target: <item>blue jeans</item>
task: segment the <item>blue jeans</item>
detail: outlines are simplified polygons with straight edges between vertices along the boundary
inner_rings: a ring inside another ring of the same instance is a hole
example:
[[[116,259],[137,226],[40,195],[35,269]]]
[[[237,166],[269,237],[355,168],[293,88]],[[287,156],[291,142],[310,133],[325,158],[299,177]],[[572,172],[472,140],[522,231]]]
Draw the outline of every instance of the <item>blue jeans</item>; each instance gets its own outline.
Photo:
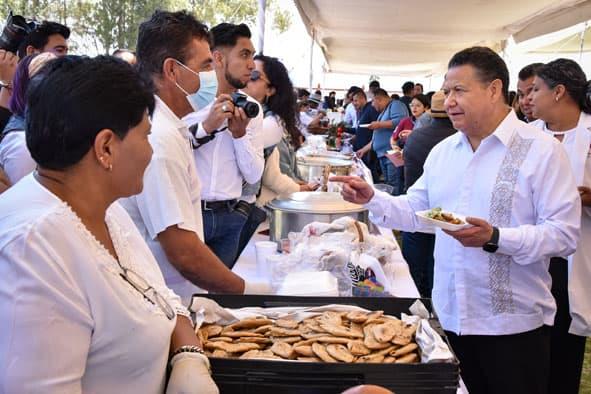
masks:
[[[205,242],[212,251],[228,268],[232,269],[237,255],[241,231],[246,222],[247,217],[238,211],[227,209],[219,209],[215,210],[202,210],[204,230]]]
[[[262,223],[267,219],[267,215],[266,211],[252,204],[252,209],[248,218],[245,224],[242,229],[240,237],[239,244],[235,260],[237,260],[242,252],[243,251],[261,223]]]
[[[402,253],[409,266],[410,273],[422,298],[431,298],[431,294],[433,285],[434,267],[434,257],[433,255],[435,243],[435,234],[430,234],[417,232],[413,233],[407,232],[402,232]]]
[[[404,194],[404,166],[397,167],[385,156],[381,156],[383,157],[379,157],[379,161],[383,176],[384,176],[384,183],[391,185],[394,189],[392,195],[396,196]]]

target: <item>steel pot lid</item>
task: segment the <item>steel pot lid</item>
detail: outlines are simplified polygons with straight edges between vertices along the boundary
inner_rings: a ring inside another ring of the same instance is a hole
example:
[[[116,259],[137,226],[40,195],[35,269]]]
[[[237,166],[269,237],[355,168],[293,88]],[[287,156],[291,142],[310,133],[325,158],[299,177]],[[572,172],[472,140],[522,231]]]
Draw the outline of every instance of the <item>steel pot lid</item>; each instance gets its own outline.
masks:
[[[352,160],[353,155],[351,154],[346,154],[341,152],[335,151],[322,151],[314,153],[311,154],[300,156],[304,158],[309,157],[317,157],[332,158],[346,160]]]
[[[306,213],[312,213],[335,214],[361,212],[366,210],[363,206],[345,201],[339,193],[325,192],[296,192],[285,197],[276,199],[268,203],[268,206],[273,209],[277,209],[282,211]]]
[[[335,167],[341,167],[352,166],[353,161],[349,159],[337,157],[332,157],[313,155],[298,157],[298,164],[313,166],[322,166],[329,165]]]

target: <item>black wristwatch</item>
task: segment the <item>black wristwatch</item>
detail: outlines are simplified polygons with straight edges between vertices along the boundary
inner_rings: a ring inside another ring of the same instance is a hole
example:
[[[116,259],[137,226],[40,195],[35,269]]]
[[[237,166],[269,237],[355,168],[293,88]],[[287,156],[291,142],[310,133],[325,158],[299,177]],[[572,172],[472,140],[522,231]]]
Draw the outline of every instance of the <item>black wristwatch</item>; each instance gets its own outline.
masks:
[[[499,239],[499,230],[497,227],[493,227],[493,232],[490,240],[486,243],[482,247],[484,251],[491,253],[495,253],[499,247],[498,243]]]

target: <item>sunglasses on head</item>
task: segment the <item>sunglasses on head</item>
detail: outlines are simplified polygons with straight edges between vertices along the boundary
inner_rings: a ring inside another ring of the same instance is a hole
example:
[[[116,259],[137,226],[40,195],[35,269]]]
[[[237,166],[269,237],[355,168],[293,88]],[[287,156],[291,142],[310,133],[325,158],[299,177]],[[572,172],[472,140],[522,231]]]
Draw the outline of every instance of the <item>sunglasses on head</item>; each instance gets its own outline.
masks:
[[[254,82],[260,79],[261,80],[262,80],[269,85],[271,85],[270,81],[264,77],[263,76],[260,71],[256,70],[253,70],[251,73],[250,80]]]

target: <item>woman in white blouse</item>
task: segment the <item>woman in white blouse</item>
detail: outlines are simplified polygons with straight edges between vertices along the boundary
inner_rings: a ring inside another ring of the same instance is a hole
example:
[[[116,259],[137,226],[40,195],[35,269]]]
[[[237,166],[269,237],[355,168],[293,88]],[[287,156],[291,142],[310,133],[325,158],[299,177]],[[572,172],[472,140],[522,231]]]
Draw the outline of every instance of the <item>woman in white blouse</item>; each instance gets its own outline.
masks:
[[[538,119],[533,125],[558,139],[567,153],[582,201],[581,235],[576,252],[565,260],[566,256],[552,258],[550,265],[550,272],[552,276],[552,291],[557,303],[557,311],[552,332],[551,363],[549,393],[578,393],[584,354],[586,337],[591,336],[591,188],[591,101],[588,95],[590,85],[581,67],[574,61],[567,59],[558,59],[543,66],[537,71],[532,91],[530,95],[534,117]]]
[[[46,76],[34,89],[28,102],[27,125],[27,145],[39,168],[0,196],[0,373],[0,393],[50,392],[61,393],[160,393],[164,391],[169,357],[172,370],[166,390],[170,393],[218,393],[210,376],[208,360],[203,354],[185,309],[176,295],[167,288],[157,264],[127,213],[115,201],[142,191],[144,172],[153,153],[147,138],[150,131],[149,113],[155,108],[151,90],[125,62],[110,57],[84,58],[70,56],[49,62]]]
[[[298,138],[300,134],[297,127],[296,106],[292,84],[285,66],[276,58],[258,54],[255,58],[255,69],[247,86],[244,90],[263,105],[265,112],[263,124],[263,133],[266,137],[265,150],[265,167],[261,183],[261,189],[257,198],[257,206],[263,206],[278,195],[283,195],[299,191],[311,191],[316,189],[317,185],[300,184],[290,177],[282,173],[280,169],[280,153],[276,145],[290,138]]]

